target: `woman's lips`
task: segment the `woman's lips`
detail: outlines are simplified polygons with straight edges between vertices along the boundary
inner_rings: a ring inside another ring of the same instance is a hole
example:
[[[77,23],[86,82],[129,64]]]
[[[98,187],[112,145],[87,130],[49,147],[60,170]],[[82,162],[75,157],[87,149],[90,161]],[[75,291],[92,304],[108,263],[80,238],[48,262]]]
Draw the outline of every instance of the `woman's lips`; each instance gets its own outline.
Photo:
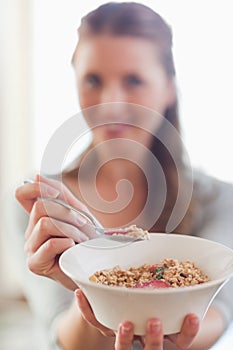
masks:
[[[118,137],[122,137],[129,131],[130,125],[118,123],[114,124],[110,124],[103,126],[103,130],[104,134],[108,137],[114,138]]]

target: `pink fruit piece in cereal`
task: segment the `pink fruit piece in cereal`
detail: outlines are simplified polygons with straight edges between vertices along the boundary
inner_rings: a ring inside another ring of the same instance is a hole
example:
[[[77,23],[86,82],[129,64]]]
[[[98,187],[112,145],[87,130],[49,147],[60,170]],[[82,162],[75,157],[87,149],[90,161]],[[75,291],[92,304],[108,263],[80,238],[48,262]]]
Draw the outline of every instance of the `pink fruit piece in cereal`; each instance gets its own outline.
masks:
[[[155,288],[153,289],[160,288],[169,288],[170,286],[167,282],[159,280],[154,280],[152,281],[146,282],[142,284],[138,284],[134,287],[137,288]]]

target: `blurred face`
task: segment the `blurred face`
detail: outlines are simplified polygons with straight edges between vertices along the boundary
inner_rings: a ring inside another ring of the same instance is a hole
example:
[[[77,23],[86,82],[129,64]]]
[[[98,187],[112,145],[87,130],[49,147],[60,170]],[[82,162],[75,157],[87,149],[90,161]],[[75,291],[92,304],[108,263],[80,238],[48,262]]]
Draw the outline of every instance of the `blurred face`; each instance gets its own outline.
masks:
[[[168,78],[159,58],[159,51],[156,51],[156,46],[147,40],[126,36],[97,35],[80,40],[77,50],[74,57],[74,64],[77,80],[79,99],[81,108],[84,109],[93,106],[97,106],[93,115],[86,113],[86,118],[89,125],[102,124],[106,124],[94,130],[94,136],[100,140],[105,140],[111,138],[127,138],[141,140],[146,146],[149,142],[149,134],[139,129],[149,129],[154,132],[159,126],[162,119],[157,113],[151,113],[151,108],[162,116],[167,107],[174,103],[175,97],[175,88],[172,80]],[[149,110],[137,106],[142,106],[150,108],[150,113],[145,112]]]

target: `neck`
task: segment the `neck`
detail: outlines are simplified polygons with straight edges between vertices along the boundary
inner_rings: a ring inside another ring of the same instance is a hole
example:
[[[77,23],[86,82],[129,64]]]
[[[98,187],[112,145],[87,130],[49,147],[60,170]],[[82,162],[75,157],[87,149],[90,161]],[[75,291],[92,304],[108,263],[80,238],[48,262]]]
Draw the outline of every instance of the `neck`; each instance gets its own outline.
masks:
[[[98,173],[97,179],[97,183],[104,180],[107,183],[111,186],[112,185],[116,185],[119,181],[124,180],[125,180],[131,183],[132,185],[137,186],[141,185],[145,183],[145,177],[143,174],[143,167],[142,169],[136,164],[129,160],[121,159],[113,159],[104,164],[103,165],[100,169]]]

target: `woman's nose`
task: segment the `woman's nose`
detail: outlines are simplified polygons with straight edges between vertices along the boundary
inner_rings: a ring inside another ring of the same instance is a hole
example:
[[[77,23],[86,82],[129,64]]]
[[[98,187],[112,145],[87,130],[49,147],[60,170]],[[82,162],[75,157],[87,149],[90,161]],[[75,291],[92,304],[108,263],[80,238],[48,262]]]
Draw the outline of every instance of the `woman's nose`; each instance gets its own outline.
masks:
[[[127,99],[123,90],[120,86],[116,85],[111,85],[113,86],[109,86],[103,89],[101,96],[101,103],[122,102],[126,102],[127,100]]]
[[[104,122],[111,123],[122,121],[127,118],[128,112],[128,102],[127,95],[122,87],[118,84],[112,84],[107,85],[103,88],[100,97],[99,105],[95,107],[95,119],[96,123],[100,122],[100,123]]]

